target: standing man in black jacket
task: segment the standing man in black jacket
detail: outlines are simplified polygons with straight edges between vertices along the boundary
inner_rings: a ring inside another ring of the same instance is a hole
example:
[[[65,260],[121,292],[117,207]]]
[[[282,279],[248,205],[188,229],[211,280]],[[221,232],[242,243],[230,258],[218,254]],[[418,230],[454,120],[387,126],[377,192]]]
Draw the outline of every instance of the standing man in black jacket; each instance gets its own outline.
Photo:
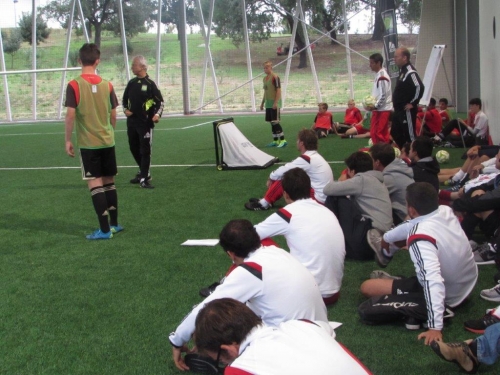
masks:
[[[124,112],[127,117],[127,131],[130,150],[140,169],[135,177],[130,182],[134,184],[140,184],[141,187],[150,189],[154,188],[150,183],[151,178],[150,171],[152,142],[154,125],[159,121],[163,111],[163,99],[161,93],[154,82],[147,76],[147,63],[145,58],[139,55],[133,58],[131,70],[136,77],[129,81],[123,95],[123,106]]]
[[[392,99],[394,108],[394,114],[392,120],[391,135],[393,139],[400,148],[407,142],[412,142],[415,138],[416,117],[418,108],[419,101],[423,95],[424,91],[424,86],[419,76],[414,67],[410,62],[410,51],[406,48],[398,48],[394,55],[395,64],[399,67],[399,76],[394,90]]]

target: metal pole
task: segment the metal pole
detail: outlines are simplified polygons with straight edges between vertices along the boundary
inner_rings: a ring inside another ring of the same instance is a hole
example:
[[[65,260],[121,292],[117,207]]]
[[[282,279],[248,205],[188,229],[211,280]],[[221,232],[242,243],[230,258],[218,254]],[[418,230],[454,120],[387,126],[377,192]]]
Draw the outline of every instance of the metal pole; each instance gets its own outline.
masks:
[[[245,44],[246,55],[247,63],[247,68],[248,78],[250,82],[249,88],[250,90],[250,96],[252,112],[256,112],[255,92],[254,88],[252,67],[251,58],[249,38],[248,31],[248,26],[246,14],[246,9],[245,0],[241,0],[242,13]]]
[[[197,0],[197,5],[198,15],[200,22],[202,26],[201,31],[205,44],[205,57],[202,74],[200,94],[199,103],[199,110],[200,114],[204,106],[204,99],[206,78],[207,68],[207,64],[210,66],[212,79],[214,87],[215,92],[215,96],[218,102],[219,110],[222,114],[223,109],[218,86],[217,79],[212,57],[210,45],[210,26],[208,28],[208,34],[205,29],[205,24],[200,0]],[[215,0],[211,0],[210,4],[209,17],[209,21],[207,25],[211,25],[213,19],[214,5]]]
[[[75,6],[76,0],[71,0],[71,10],[68,25],[66,43],[66,47],[64,61],[64,68],[66,69],[68,66],[69,49],[70,45],[72,29],[74,16]],[[62,74],[60,90],[59,94],[58,115],[58,119],[61,119],[62,115],[63,100],[64,94],[64,89],[66,81],[66,70],[64,70]]]
[[[158,4],[157,28],[156,52],[156,69],[155,73],[156,77],[156,83],[159,88],[160,86],[160,82],[161,50],[161,27],[162,5],[162,1],[159,1]]]
[[[35,71],[37,66],[36,51],[37,40],[36,15],[36,0],[32,0],[32,69]],[[37,117],[37,86],[36,82],[37,80],[37,76],[36,72],[32,73],[32,116],[35,121]]]
[[[180,44],[182,75],[183,105],[185,115],[190,114],[190,101],[189,78],[189,64],[187,43],[186,26],[186,7],[184,1],[180,1],[178,10],[179,20],[179,25],[178,36]]]
[[[295,38],[297,30],[298,18],[299,18],[300,0],[297,0],[295,14],[294,19],[295,21],[293,27],[291,39],[289,47],[287,62],[285,73],[284,85],[282,87],[282,107],[285,108],[286,91],[288,83],[288,80],[293,52],[295,42]]]
[[[348,24],[347,20],[346,9],[345,0],[343,0],[342,3],[342,7],[344,22],[344,27],[346,51],[346,59],[348,71],[349,80],[350,96],[351,99],[354,99],[354,90],[352,72],[351,57],[349,45],[349,39]]]
[[[300,7],[300,15],[301,19],[300,20],[302,28],[304,35],[306,47],[312,74],[315,85],[316,91],[316,97],[318,103],[322,102],[321,90],[318,79],[313,56],[311,51],[310,42],[306,26],[305,21],[304,15],[302,7]]]
[[[123,54],[124,61],[127,81],[131,80],[130,79],[130,71],[128,57],[127,41],[125,33],[125,29],[123,13],[123,7],[122,0],[118,0],[118,8],[120,27],[121,38]]]
[[[83,11],[80,0],[77,0],[78,7],[81,20],[82,24],[82,30],[83,30],[86,42],[87,44],[90,41],[86,25]]]
[[[8,85],[7,75],[3,75],[4,86],[5,102],[7,119],[8,121],[12,121],[10,98],[9,94]],[[6,71],[6,67],[4,54],[3,49],[3,42],[1,34],[1,27],[0,29],[0,53],[1,71]]]

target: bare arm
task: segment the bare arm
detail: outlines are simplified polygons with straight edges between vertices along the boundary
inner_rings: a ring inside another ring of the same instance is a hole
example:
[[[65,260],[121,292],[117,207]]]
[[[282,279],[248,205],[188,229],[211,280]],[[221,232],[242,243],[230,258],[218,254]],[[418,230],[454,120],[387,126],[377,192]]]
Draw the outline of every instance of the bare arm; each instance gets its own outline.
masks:
[[[76,114],[76,110],[77,109],[68,107],[67,110],[65,120],[65,148],[66,152],[70,157],[74,157],[75,156],[74,152],[74,148],[71,140],[74,126],[75,114]]]
[[[110,122],[113,128],[116,129],[116,108],[114,109],[112,109],[110,115]]]

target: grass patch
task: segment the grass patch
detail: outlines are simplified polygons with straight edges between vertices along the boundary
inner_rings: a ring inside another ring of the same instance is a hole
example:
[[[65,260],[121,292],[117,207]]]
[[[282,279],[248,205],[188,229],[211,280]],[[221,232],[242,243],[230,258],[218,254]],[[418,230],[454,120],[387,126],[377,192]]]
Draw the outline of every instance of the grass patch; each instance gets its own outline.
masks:
[[[124,121],[119,121],[116,136],[119,171],[116,181],[119,200],[119,221],[126,229],[109,242],[89,242],[83,237],[97,226],[88,190],[80,177],[78,160],[67,157],[64,151],[64,127],[62,123],[10,125],[0,127],[0,166],[2,170],[0,204],[0,235],[2,239],[0,250],[0,338],[0,374],[180,374],[172,363],[168,335],[194,305],[201,301],[197,291],[221,277],[230,263],[220,248],[184,248],[179,245],[187,239],[214,238],[229,219],[246,218],[256,224],[268,216],[270,212],[249,212],[242,206],[249,197],[263,194],[270,169],[249,171],[216,171],[212,124],[188,128],[193,125],[212,121],[216,118],[191,116],[163,118],[155,132],[152,170],[154,191],[143,190],[127,182],[138,171],[128,150]],[[329,319],[345,323],[337,332],[337,337],[376,374],[413,374],[447,374],[456,371],[454,365],[446,363],[416,339],[417,333],[406,330],[403,325],[367,326],[360,323],[356,309],[363,300],[358,287],[376,266],[374,262],[346,261],[341,300],[328,310]],[[492,286],[495,266],[483,266],[471,299],[445,328],[444,335],[446,341],[462,340],[473,336],[462,329],[463,321],[480,316],[495,304],[479,299],[479,290]],[[344,167],[342,160],[353,151],[367,144],[367,139],[342,140],[333,136],[320,141],[320,151],[331,164],[336,178]],[[264,149],[287,163],[298,155],[293,143],[299,129],[312,123],[315,114],[284,114],[282,121],[289,144],[286,149]],[[237,116],[235,124],[258,148],[270,142],[270,129],[261,115]],[[400,252],[386,269],[389,273],[411,275],[414,271],[407,252]],[[460,165],[461,149],[448,149],[452,157],[449,166]],[[484,366],[481,373],[498,373],[498,367]],[[335,119],[339,121],[343,114],[335,113]]]
[[[165,34],[161,36],[161,60],[156,62],[156,34],[139,34],[129,42],[134,51],[129,55],[144,55],[148,59],[150,75],[156,78],[156,66],[160,63],[160,78],[158,84],[164,96],[168,113],[182,113],[184,108],[181,80],[180,46],[176,34]],[[237,48],[229,40],[211,36],[210,43],[219,92],[223,96],[222,103],[223,111],[251,111],[251,106],[249,91],[246,53],[243,45]],[[313,54],[321,92],[321,101],[328,102],[330,106],[345,106],[350,96],[345,48],[322,39],[314,49]],[[299,57],[295,56],[292,61],[289,80],[286,84],[286,109],[314,108],[318,102],[310,66],[304,69],[298,69]],[[127,82],[120,39],[105,31],[102,36],[100,74],[114,84],[117,95],[121,98]],[[37,119],[58,119],[58,111],[62,72],[37,74]],[[188,44],[190,91],[190,103],[192,110],[199,107],[205,55],[204,40],[200,34],[189,34],[187,38]],[[32,74],[24,74],[20,77],[7,75],[13,119],[17,120],[31,118],[31,106],[26,104],[26,99],[31,97]],[[49,40],[39,45],[37,51],[37,68],[63,67],[66,39],[65,30],[52,30]],[[287,46],[291,37],[284,35],[278,35],[260,43],[250,43],[252,72],[254,77],[262,72],[262,63],[270,58],[275,65],[284,61],[288,56],[276,56],[276,48],[282,44]],[[356,98],[365,97],[371,90],[373,75],[365,59],[352,52],[351,60]],[[371,42],[368,36],[350,36],[350,47],[367,57],[374,51],[383,51],[382,42]],[[14,70],[31,69],[32,53],[30,44],[24,43],[14,58],[14,69],[8,63],[8,70]],[[210,70],[208,69],[205,84],[204,102],[212,101],[216,96]],[[85,43],[83,38],[72,33],[70,57]],[[257,78],[254,82],[257,100],[262,96],[262,78]],[[401,37],[409,47],[416,44],[416,37]],[[284,81],[286,62],[275,68]],[[3,100],[0,104],[0,118],[6,119],[5,104]],[[204,111],[219,111],[218,106],[208,105]],[[79,72],[68,72],[67,80],[77,76]],[[310,37],[311,41],[319,37],[313,33]],[[343,42],[343,35],[338,40]]]

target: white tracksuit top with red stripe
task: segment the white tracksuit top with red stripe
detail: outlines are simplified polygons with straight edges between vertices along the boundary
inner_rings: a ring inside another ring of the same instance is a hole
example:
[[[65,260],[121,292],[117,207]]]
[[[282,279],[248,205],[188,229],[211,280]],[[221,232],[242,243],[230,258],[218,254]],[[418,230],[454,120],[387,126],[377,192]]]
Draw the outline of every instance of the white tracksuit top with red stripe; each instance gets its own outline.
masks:
[[[303,264],[314,276],[319,286],[322,296],[330,296],[340,291],[344,270],[345,248],[344,236],[337,218],[329,209],[309,198],[298,200],[277,211],[255,227],[261,239],[284,235],[291,254]]]
[[[304,170],[310,178],[311,182],[311,186],[314,190],[315,194],[315,199],[322,203],[324,203],[326,199],[326,195],[322,192],[327,183],[334,180],[333,172],[330,166],[320,154],[315,150],[308,150],[300,156],[292,161],[282,166],[271,173],[269,178],[272,180],[281,180],[285,172],[294,168],[298,167]]]
[[[404,222],[384,235],[384,240],[393,242],[406,239],[411,258],[414,264],[417,277],[424,290],[428,313],[428,328],[441,330],[443,326],[444,303],[453,308],[464,301],[474,288],[478,275],[477,265],[474,261],[472,250],[468,240],[451,208],[442,205],[435,211],[408,221]]]
[[[366,375],[371,373],[355,356],[335,340],[335,334],[327,323],[292,320],[281,324],[277,327],[259,326],[254,328],[240,345],[239,355],[225,370],[225,375],[253,375],[257,374],[276,375],[303,375],[307,374],[322,375]]]
[[[189,341],[194,331],[196,317],[204,304],[216,299],[225,298],[232,298],[244,303],[258,315],[267,325],[276,326],[285,321],[302,318],[311,320],[328,321],[326,307],[323,301],[318,287],[311,273],[297,260],[287,252],[274,246],[260,248],[249,254],[244,263],[235,268],[225,279],[224,283],[218,286],[214,292],[188,314],[174,332],[170,334],[169,339],[173,345],[180,346]]]

